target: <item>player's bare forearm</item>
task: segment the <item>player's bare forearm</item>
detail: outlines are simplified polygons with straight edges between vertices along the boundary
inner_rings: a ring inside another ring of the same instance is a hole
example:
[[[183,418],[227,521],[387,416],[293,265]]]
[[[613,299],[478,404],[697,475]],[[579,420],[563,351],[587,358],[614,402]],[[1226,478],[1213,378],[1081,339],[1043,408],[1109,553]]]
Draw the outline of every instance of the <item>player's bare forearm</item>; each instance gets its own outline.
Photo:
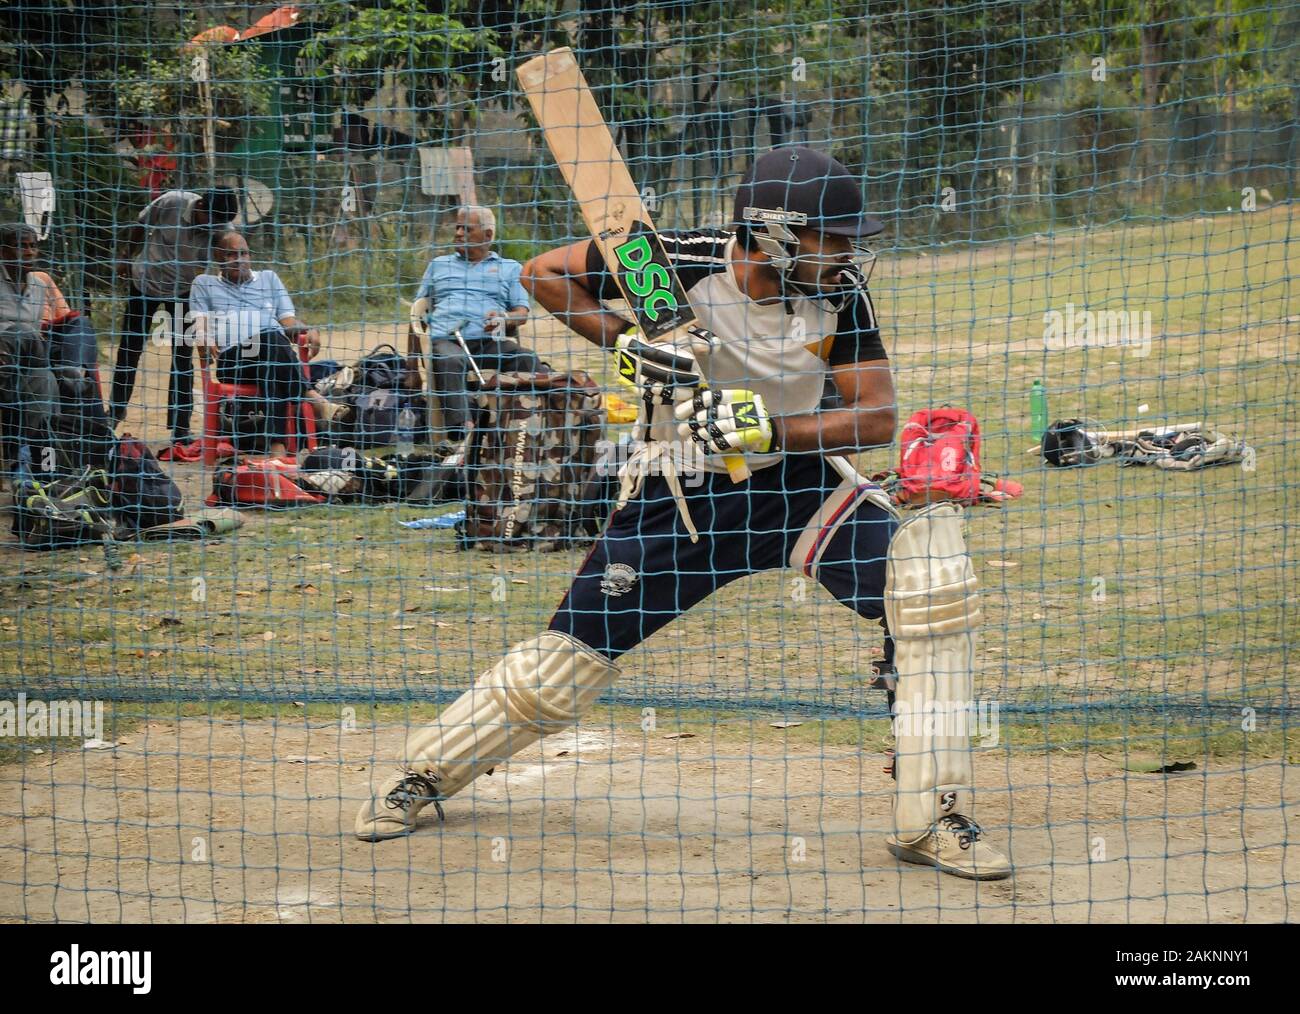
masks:
[[[835,383],[845,402],[844,407],[797,416],[778,417],[774,421],[781,447],[791,452],[853,453],[867,448],[889,444],[894,438],[896,426],[896,400],[888,362],[882,360],[837,367],[834,372]]]
[[[871,447],[889,444],[893,439],[896,418],[894,406],[867,406],[855,405],[802,416],[779,417],[774,421],[778,432],[781,448],[791,452],[853,453]]]
[[[629,322],[619,315],[606,309],[590,290],[591,281],[587,275],[586,259],[590,241],[581,242],[547,252],[531,259],[524,266],[520,281],[536,301],[555,317],[575,332],[598,346],[611,349],[618,335],[628,327]]]

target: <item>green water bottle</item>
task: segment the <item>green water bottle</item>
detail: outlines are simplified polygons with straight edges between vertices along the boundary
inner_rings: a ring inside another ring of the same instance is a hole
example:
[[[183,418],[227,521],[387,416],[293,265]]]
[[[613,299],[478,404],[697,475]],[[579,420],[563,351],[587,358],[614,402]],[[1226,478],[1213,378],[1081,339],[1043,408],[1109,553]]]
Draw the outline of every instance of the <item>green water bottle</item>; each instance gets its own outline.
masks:
[[[1031,427],[1032,433],[1035,439],[1041,440],[1048,426],[1048,414],[1046,392],[1041,380],[1035,379],[1032,383],[1030,394],[1030,405]]]

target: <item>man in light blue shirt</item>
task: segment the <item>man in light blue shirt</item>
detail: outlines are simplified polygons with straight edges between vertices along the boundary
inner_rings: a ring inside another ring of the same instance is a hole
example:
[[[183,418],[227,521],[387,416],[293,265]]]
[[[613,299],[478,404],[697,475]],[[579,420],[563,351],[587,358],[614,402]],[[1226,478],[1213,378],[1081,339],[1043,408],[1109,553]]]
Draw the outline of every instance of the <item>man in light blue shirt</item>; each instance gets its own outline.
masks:
[[[320,349],[318,336],[297,318],[295,308],[281,279],[271,270],[253,271],[247,242],[239,232],[229,231],[218,237],[213,252],[220,274],[198,276],[192,284],[189,307],[201,359],[210,348],[217,348],[217,378],[228,383],[256,383],[267,402],[267,451],[274,457],[284,456],[288,405],[307,398],[320,418],[328,420],[339,410],[309,386],[298,351],[297,338],[305,333],[313,357]]]
[[[433,258],[424,274],[415,300],[427,299],[430,307],[426,319],[433,358],[433,380],[440,397],[444,425],[454,439],[460,439],[469,415],[467,381],[472,369],[468,356],[450,334],[457,327],[480,371],[537,372],[544,368],[536,356],[509,338],[529,316],[529,296],[519,281],[523,266],[492,251],[496,219],[490,209],[469,205],[458,211],[455,230],[456,253]],[[412,327],[408,340],[409,365],[415,369],[422,354],[420,335]]]

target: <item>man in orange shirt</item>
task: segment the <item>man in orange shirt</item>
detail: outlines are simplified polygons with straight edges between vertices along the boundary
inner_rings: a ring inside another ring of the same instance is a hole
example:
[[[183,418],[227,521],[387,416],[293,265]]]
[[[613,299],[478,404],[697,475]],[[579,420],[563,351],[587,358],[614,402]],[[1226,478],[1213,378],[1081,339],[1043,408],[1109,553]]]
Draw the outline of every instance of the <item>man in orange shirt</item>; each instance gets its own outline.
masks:
[[[97,341],[88,318],[79,311],[71,309],[58,285],[48,273],[33,269],[41,254],[36,230],[25,224],[0,224],[0,325],[14,325],[39,331],[49,340],[49,363],[50,367],[69,366],[80,368],[90,376],[97,372]]]

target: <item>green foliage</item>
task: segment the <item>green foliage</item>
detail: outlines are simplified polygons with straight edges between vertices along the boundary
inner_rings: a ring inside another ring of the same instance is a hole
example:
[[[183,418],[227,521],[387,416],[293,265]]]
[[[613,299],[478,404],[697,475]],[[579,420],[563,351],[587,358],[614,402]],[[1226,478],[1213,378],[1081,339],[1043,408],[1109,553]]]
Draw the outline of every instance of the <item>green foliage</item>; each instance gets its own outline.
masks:
[[[130,165],[117,154],[110,138],[82,120],[63,118],[59,123],[55,146],[60,154],[56,169],[64,191],[76,193],[78,200],[63,203],[64,234],[71,230],[79,239],[78,263],[68,266],[73,272],[80,268],[82,285],[86,291],[105,292],[111,290],[115,248],[120,230],[131,224],[147,199],[147,195],[135,183]]]
[[[450,127],[461,127],[473,117],[473,105],[468,99],[480,86],[493,59],[502,55],[495,30],[472,25],[469,13],[473,4],[449,3],[436,14],[416,0],[393,0],[371,8],[339,3],[329,4],[326,16],[335,20],[331,27],[316,33],[303,49],[304,56],[313,61],[324,84],[333,91],[335,104],[361,105],[383,88],[389,75],[422,126],[435,135]]]
[[[252,118],[266,115],[270,109],[272,82],[271,73],[262,62],[256,46],[210,44],[200,47],[179,43],[155,57],[150,57],[140,69],[127,68],[121,74],[118,89],[119,111],[124,115],[145,121],[155,126],[171,124],[176,133],[196,133],[207,112],[199,86],[192,77],[196,59],[203,53],[207,54],[213,113],[218,122],[218,146],[227,149],[242,140]]]

